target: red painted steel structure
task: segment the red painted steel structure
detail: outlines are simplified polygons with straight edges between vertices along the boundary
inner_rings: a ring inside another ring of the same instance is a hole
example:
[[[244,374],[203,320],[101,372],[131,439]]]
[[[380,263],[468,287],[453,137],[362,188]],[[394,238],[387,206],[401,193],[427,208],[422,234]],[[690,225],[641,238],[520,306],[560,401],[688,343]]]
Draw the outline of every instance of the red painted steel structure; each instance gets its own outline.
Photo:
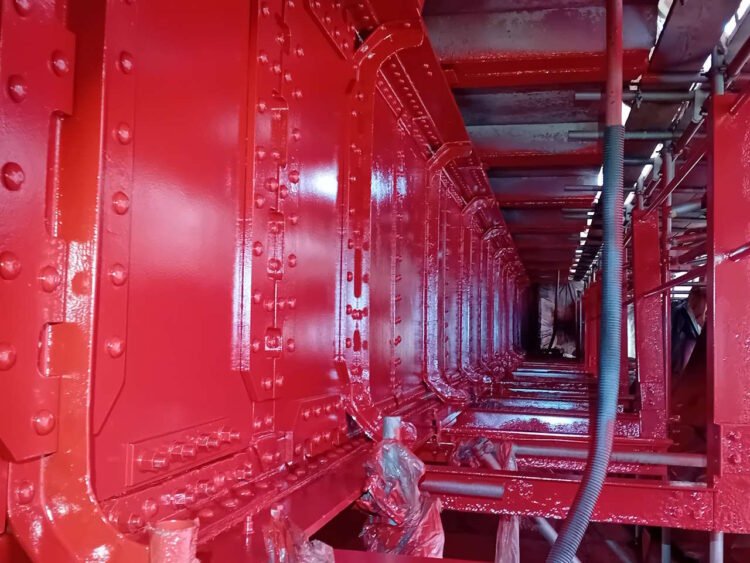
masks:
[[[0,167],[0,546],[0,554],[46,561],[88,560],[147,561],[148,527],[162,519],[198,519],[200,550],[221,561],[261,556],[268,509],[281,502],[305,533],[315,533],[362,493],[364,462],[387,414],[400,414],[417,428],[415,448],[429,464],[429,479],[504,486],[500,500],[443,494],[446,508],[563,518],[578,486],[581,460],[519,458],[518,473],[451,467],[451,455],[460,441],[478,437],[517,444],[586,446],[598,341],[599,283],[591,283],[584,294],[585,354],[582,362],[521,361],[529,284],[569,264],[570,252],[539,257],[535,249],[579,229],[560,209],[592,206],[591,196],[495,194],[485,170],[501,163],[514,170],[533,165],[599,166],[597,143],[574,150],[525,150],[527,140],[506,128],[508,145],[465,127],[450,86],[513,86],[601,81],[605,74],[598,39],[581,36],[549,73],[546,53],[513,49],[515,39],[478,35],[474,50],[463,52],[447,33],[451,2],[437,2],[423,18],[421,2],[305,0],[193,3],[178,9],[169,1],[7,0],[0,15]],[[711,96],[706,144],[692,144],[681,183],[705,155],[709,163],[707,259],[708,317],[708,483],[668,482],[663,468],[614,462],[594,517],[597,521],[750,533],[747,402],[750,329],[746,292],[750,170],[746,161],[750,112],[742,92]],[[680,182],[665,182],[631,221],[637,368],[635,399],[621,392],[614,451],[663,452],[669,448],[668,310],[660,267],[665,257],[656,208]],[[654,20],[645,2],[626,5],[626,79],[644,71],[653,37],[635,24]],[[604,18],[600,9],[558,9],[551,49],[571,31]],[[471,29],[481,19],[469,10],[460,17]],[[524,246],[521,236],[540,237]]]

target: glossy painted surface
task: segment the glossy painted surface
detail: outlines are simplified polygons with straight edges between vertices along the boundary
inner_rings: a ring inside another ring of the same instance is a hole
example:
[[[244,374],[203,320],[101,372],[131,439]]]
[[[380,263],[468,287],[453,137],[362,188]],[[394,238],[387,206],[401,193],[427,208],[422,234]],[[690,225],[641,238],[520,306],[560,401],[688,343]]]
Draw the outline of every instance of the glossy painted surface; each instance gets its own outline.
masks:
[[[35,560],[147,561],[147,525],[165,518],[198,518],[202,553],[219,561],[261,554],[269,508],[281,502],[304,532],[314,533],[361,494],[364,462],[386,414],[397,413],[416,427],[415,445],[442,478],[506,486],[507,495],[497,500],[444,496],[448,508],[562,517],[575,493],[581,461],[521,460],[519,474],[494,474],[446,466],[458,441],[479,437],[522,443],[587,445],[597,357],[599,285],[592,282],[584,295],[585,355],[582,362],[520,360],[523,317],[530,315],[528,284],[569,268],[587,218],[569,212],[592,207],[593,195],[567,194],[566,183],[589,185],[597,181],[599,145],[562,145],[564,132],[597,127],[597,106],[572,107],[573,90],[513,93],[456,91],[458,105],[449,85],[578,83],[603,77],[599,38],[581,32],[603,15],[585,2],[557,9],[553,25],[539,24],[534,1],[518,22],[529,33],[523,40],[485,35],[483,17],[450,0],[428,6],[425,26],[420,2],[297,0],[190,2],[176,10],[173,1],[3,1],[0,22],[0,168],[0,468],[0,530],[13,529],[13,543],[0,538],[0,552],[16,542]],[[651,478],[609,481],[595,518],[604,521],[748,532],[749,442],[747,260],[725,258],[749,240],[747,199],[750,111],[731,94],[712,101],[709,224],[711,454],[708,486],[663,482],[663,470],[623,464],[614,472]],[[643,295],[660,282],[656,213],[633,231],[639,390],[621,395],[616,450],[665,452],[666,377],[660,345],[666,325],[659,299]],[[632,35],[627,62],[632,74],[643,69],[652,40],[653,3],[640,1],[628,7]],[[457,21],[477,32],[463,54],[450,31]]]

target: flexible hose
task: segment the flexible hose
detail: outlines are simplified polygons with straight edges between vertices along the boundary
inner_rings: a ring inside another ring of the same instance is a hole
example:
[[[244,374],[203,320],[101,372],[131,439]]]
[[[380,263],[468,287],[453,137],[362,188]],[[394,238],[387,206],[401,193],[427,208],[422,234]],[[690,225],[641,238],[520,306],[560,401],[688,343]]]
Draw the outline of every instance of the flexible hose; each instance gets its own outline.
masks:
[[[624,126],[619,125],[606,127],[604,138],[604,176],[602,200],[603,230],[602,271],[602,306],[600,324],[600,344],[598,374],[598,400],[590,454],[580,487],[560,533],[547,558],[547,563],[569,563],[573,560],[590,521],[596,503],[603,487],[611,455],[617,408],[621,357],[622,295],[622,264],[623,260],[622,243],[623,175]]]

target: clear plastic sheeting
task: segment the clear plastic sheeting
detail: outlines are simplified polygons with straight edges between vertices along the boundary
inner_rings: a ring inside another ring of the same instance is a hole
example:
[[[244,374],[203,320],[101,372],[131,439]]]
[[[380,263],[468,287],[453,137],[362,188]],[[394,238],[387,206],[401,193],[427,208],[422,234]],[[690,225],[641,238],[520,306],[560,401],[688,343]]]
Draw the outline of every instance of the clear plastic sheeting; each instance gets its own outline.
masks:
[[[556,350],[564,356],[574,357],[577,352],[576,318],[578,313],[577,307],[583,287],[582,282],[569,282],[563,281],[559,285],[547,284],[539,286],[539,327],[540,349],[548,351]]]
[[[358,502],[358,506],[370,514],[362,530],[361,536],[368,551],[426,557],[442,558],[445,537],[440,516],[440,500],[419,490],[419,483],[425,471],[423,462],[397,439],[386,438],[378,446],[365,466],[367,477],[366,492]]]
[[[269,563],[335,563],[333,548],[324,543],[317,540],[310,541],[303,531],[291,522],[284,507],[281,505],[271,509],[271,520],[264,530],[264,541]]]

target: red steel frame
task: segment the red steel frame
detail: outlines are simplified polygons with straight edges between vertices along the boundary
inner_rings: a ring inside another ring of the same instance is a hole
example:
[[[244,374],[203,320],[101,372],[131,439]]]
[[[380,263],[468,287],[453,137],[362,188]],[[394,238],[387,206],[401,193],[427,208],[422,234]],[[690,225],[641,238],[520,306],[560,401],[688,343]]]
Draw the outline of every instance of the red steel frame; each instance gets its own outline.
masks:
[[[254,533],[250,549],[240,539],[261,527],[270,506],[285,501],[295,522],[312,534],[359,495],[364,477],[359,471],[386,414],[399,413],[418,427],[417,448],[436,436],[451,447],[462,437],[586,443],[585,432],[519,434],[498,428],[491,408],[484,420],[481,408],[467,408],[473,391],[486,394],[483,377],[505,374],[519,363],[526,278],[418,14],[416,3],[275,0],[175,11],[169,2],[59,2],[34,5],[19,1],[2,3],[0,67],[7,94],[1,100],[0,302],[9,322],[0,323],[0,476],[0,511],[25,551],[39,559],[60,561],[105,555],[116,561],[146,561],[145,525],[164,518],[198,517],[202,541],[218,554],[262,548]],[[709,483],[684,486],[653,478],[612,478],[605,487],[595,520],[750,533],[750,508],[744,500],[750,483],[750,423],[745,394],[750,387],[750,303],[745,299],[749,262],[726,257],[747,243],[750,172],[746,159],[750,109],[730,94],[711,97],[709,114],[711,182],[708,199]],[[622,414],[616,450],[664,450],[668,412],[665,297],[649,293],[660,284],[658,214],[636,212],[633,222],[634,282],[640,415]],[[433,466],[429,475],[506,486],[500,500],[445,496],[445,506],[462,510],[563,517],[578,485],[578,480]],[[585,295],[585,372],[593,372],[597,361],[595,324],[599,297],[594,283]]]

